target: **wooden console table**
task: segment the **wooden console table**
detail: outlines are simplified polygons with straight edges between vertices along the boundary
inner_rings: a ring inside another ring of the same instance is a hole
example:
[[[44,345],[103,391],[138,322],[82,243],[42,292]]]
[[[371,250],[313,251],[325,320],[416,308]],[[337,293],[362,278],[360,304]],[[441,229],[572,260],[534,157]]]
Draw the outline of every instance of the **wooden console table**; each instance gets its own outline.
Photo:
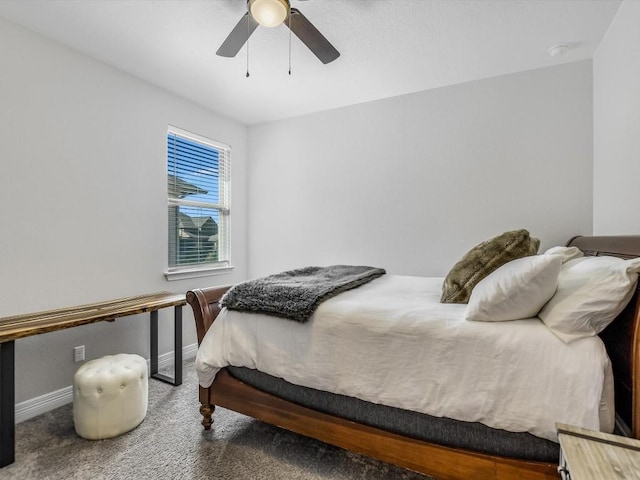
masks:
[[[182,384],[182,307],[186,304],[185,295],[166,292],[155,293],[48,311],[0,318],[0,468],[13,463],[15,458],[15,352],[14,343],[16,339],[102,321],[115,321],[116,318],[150,312],[150,376],[176,386]],[[158,309],[174,307],[174,339],[175,359],[174,378],[158,373]]]

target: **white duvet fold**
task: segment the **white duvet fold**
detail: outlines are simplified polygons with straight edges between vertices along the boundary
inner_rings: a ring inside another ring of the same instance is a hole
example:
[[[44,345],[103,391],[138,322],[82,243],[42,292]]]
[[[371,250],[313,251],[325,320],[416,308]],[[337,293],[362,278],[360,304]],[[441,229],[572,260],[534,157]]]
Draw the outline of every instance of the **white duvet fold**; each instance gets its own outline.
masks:
[[[439,303],[442,279],[385,275],[367,284],[323,302],[306,324],[260,314],[223,310],[203,339],[196,358],[197,372],[201,386],[210,386],[220,368],[230,365],[253,368],[295,384],[359,398],[367,401],[463,421],[480,422],[491,427],[514,432],[527,432],[556,442],[555,423],[560,422],[597,430],[611,431],[613,427],[613,383],[610,364],[603,344],[597,336],[566,344],[553,335],[538,318],[503,322],[472,322],[464,319],[465,305]]]

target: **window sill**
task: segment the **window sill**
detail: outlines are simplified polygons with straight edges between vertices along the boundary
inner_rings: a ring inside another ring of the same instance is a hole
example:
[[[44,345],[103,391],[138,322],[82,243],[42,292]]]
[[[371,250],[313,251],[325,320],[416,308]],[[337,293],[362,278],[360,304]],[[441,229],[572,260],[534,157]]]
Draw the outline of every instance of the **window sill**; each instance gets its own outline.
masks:
[[[206,267],[200,266],[201,267],[183,268],[172,270],[167,270],[164,274],[167,281],[173,281],[193,278],[220,275],[231,273],[234,268],[233,266],[210,266]]]

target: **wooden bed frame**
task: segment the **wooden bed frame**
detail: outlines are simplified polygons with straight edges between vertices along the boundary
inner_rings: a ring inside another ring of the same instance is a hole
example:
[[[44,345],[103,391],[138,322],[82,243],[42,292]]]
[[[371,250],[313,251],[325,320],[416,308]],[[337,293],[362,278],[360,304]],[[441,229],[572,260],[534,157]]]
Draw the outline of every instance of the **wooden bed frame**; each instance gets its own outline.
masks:
[[[261,391],[236,379],[224,369],[218,373],[210,388],[198,388],[204,429],[210,429],[215,404],[291,431],[310,437],[402,467],[441,479],[464,480],[507,480],[518,479],[527,480],[558,479],[557,465],[543,462],[525,461],[443,446],[391,433],[309,409]],[[640,304],[639,286],[628,306],[601,335],[612,362],[615,381],[617,423],[621,430],[636,438],[640,436],[640,352],[639,348]],[[640,235],[626,236],[574,237],[566,245],[579,247],[587,255],[609,255],[624,258],[640,257]],[[187,291],[187,302],[193,307],[199,345],[220,311],[218,302],[228,287],[214,287]]]

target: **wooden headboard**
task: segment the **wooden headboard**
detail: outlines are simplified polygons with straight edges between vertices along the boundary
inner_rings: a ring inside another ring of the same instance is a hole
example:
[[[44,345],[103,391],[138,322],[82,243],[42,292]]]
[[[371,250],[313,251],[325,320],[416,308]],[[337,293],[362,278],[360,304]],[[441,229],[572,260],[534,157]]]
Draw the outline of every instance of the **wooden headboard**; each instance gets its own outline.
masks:
[[[638,344],[640,340],[640,282],[632,299],[624,310],[615,321],[610,324],[600,335],[605,345],[612,363],[615,382],[616,421],[619,429],[623,432],[636,438],[640,438],[640,348]],[[587,255],[594,256],[616,256],[624,259],[640,257],[640,235],[628,236],[580,236],[572,238],[566,246],[576,246]]]

